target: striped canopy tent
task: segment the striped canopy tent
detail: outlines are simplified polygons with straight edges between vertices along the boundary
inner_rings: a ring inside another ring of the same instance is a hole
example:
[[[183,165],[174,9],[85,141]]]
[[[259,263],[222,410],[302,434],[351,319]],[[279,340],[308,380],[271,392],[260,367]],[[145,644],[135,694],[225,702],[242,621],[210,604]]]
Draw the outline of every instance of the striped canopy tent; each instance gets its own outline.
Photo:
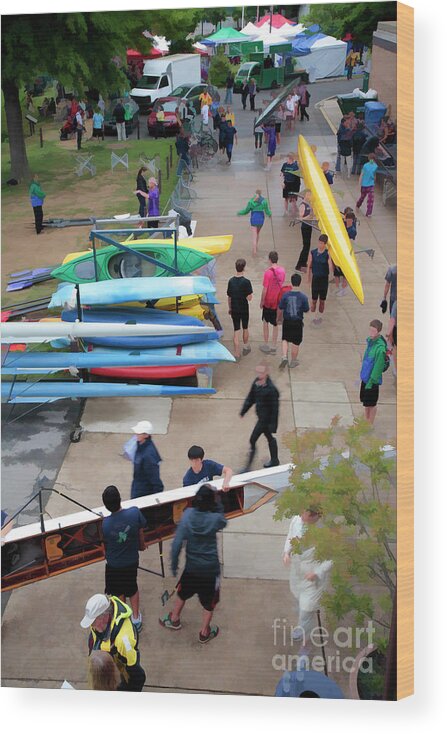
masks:
[[[259,28],[265,24],[272,25],[272,28],[281,28],[285,25],[295,25],[295,22],[291,20],[286,18],[281,14],[277,13],[275,14],[268,14],[259,20],[255,25]]]

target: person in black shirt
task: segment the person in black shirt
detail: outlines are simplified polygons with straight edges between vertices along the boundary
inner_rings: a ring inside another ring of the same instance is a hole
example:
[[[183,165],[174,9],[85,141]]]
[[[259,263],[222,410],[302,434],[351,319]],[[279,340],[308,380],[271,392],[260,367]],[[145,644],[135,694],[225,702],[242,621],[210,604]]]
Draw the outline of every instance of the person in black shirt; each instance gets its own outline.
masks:
[[[144,173],[148,170],[146,166],[142,166],[138,171],[137,175],[136,184],[136,189],[143,192],[148,193],[148,188],[146,179]],[[136,193],[139,203],[139,216],[143,218],[146,216],[146,199],[142,194]]]
[[[360,174],[361,170],[360,165],[360,154],[363,147],[366,141],[368,136],[365,130],[365,123],[361,119],[358,123],[357,128],[353,133],[352,142],[352,151],[353,157],[351,173],[354,174]]]
[[[236,271],[236,275],[229,279],[227,290],[229,313],[233,321],[234,335],[234,355],[238,363],[241,359],[239,335],[242,323],[243,337],[243,347],[242,354],[245,356],[251,352],[251,348],[249,344],[249,333],[248,329],[249,317],[249,302],[252,298],[253,291],[251,283],[244,275],[246,263],[245,259],[241,258],[235,262]]]
[[[289,153],[287,156],[287,161],[281,166],[281,173],[283,177],[283,190],[282,194],[284,201],[284,214],[288,213],[289,200],[292,205],[292,215],[296,217],[297,211],[297,198],[296,194],[300,191],[301,180],[299,175],[297,175],[299,169],[298,164],[293,153]]]
[[[308,282],[311,283],[311,312],[316,312],[317,302],[319,299],[319,314],[324,313],[329,281],[329,272],[333,278],[333,264],[327,248],[328,238],[327,234],[321,234],[318,241],[318,247],[312,250],[308,259]],[[316,326],[322,322],[322,317],[312,320]]]
[[[263,464],[265,468],[279,466],[277,442],[273,435],[277,432],[279,408],[279,392],[269,377],[267,366],[261,364],[256,367],[256,377],[245,400],[240,414],[241,419],[254,404],[258,420],[250,437],[250,449],[246,465],[241,474],[249,471],[256,452],[256,443],[259,437],[264,434],[268,442],[271,460]]]

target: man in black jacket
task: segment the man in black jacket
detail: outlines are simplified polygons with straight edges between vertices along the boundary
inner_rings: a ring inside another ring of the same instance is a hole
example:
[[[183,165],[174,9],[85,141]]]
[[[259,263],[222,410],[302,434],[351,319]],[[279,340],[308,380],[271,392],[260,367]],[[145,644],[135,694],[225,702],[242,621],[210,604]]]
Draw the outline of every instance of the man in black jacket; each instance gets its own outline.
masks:
[[[115,118],[117,131],[118,141],[126,141],[125,113],[125,109],[122,103],[122,99],[119,99],[112,113]]]
[[[249,393],[244,402],[240,415],[242,418],[252,405],[256,405],[256,412],[258,420],[250,437],[250,450],[248,456],[247,463],[242,473],[249,471],[256,451],[256,443],[261,434],[264,434],[268,442],[270,453],[270,461],[263,464],[267,468],[279,465],[277,441],[272,434],[276,433],[278,424],[279,402],[279,393],[268,375],[268,368],[264,365],[258,365],[256,368],[256,378],[252,385]]]

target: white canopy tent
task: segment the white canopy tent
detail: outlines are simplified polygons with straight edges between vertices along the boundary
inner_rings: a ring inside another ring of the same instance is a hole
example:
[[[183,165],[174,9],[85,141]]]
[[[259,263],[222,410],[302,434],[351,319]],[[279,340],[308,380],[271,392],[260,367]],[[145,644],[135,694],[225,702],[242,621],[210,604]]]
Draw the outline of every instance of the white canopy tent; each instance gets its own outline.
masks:
[[[347,43],[328,36],[316,40],[310,48],[310,52],[304,55],[301,55],[296,58],[296,64],[302,68],[306,69],[309,74],[310,81],[329,77],[344,76],[345,63],[347,50]]]

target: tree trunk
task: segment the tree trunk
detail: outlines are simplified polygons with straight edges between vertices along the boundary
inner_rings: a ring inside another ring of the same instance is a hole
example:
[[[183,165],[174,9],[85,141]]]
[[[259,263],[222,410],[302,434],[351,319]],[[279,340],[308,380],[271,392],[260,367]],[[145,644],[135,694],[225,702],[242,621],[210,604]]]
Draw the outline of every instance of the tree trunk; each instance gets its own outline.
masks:
[[[6,118],[9,143],[11,167],[10,172],[10,177],[22,181],[29,178],[30,172],[23,130],[23,125],[22,112],[19,99],[19,90],[16,83],[10,80],[2,80],[2,89],[4,94]]]

